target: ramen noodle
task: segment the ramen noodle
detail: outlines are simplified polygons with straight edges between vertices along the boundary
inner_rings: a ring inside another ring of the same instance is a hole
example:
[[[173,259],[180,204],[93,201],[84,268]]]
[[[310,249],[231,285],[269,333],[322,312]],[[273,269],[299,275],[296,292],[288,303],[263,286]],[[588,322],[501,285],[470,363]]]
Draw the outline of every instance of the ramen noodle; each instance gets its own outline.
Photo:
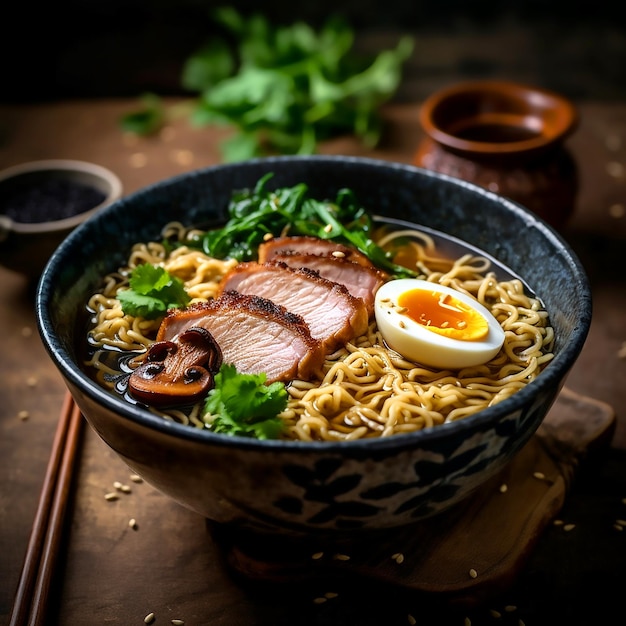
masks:
[[[505,332],[504,344],[496,356],[484,365],[458,370],[435,370],[407,360],[386,347],[375,321],[371,321],[366,333],[325,358],[322,380],[294,380],[287,387],[289,398],[288,406],[280,416],[286,422],[282,438],[305,441],[337,441],[389,436],[417,431],[467,417],[508,398],[536,378],[552,357],[553,330],[540,300],[527,293],[521,280],[514,278],[498,278],[487,258],[469,254],[451,260],[438,255],[433,239],[420,231],[399,231],[385,234],[378,242],[383,248],[403,240],[395,260],[416,269],[423,279],[451,287],[473,297],[490,311]],[[128,401],[132,401],[123,384],[155,338],[160,322],[125,315],[116,296],[118,290],[127,286],[130,270],[142,263],[158,264],[182,280],[193,302],[205,301],[216,296],[220,280],[238,261],[215,259],[186,245],[193,232],[173,222],[163,232],[164,238],[175,239],[182,244],[170,252],[163,244],[154,242],[137,244],[132,249],[126,266],[106,277],[102,287],[88,302],[90,321],[88,336],[90,355],[86,365],[91,374],[103,386],[124,395]],[[150,407],[165,418],[204,429],[201,402],[190,409],[161,411]]]

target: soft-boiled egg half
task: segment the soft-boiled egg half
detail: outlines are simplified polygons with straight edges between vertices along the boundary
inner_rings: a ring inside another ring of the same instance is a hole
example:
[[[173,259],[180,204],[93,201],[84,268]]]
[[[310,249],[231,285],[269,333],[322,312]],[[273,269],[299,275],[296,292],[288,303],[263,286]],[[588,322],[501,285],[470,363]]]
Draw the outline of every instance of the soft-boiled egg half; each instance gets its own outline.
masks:
[[[472,297],[451,288],[435,283],[417,279],[399,279],[389,281],[380,287],[375,297],[375,315],[377,324],[383,338],[389,347],[408,359],[433,368],[444,369],[458,369],[486,363],[498,353],[504,341],[504,331],[490,312]]]

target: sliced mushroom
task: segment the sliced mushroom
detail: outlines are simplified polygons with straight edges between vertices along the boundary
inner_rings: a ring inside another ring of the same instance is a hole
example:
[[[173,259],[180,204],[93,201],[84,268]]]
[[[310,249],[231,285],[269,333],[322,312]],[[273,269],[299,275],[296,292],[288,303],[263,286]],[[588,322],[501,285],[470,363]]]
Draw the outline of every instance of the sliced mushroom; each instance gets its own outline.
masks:
[[[159,341],[152,345],[146,355],[143,362],[131,375],[129,381],[129,389],[134,398],[153,406],[162,407],[190,404],[202,398],[214,385],[214,375],[220,368],[222,361],[221,349],[209,331],[200,327],[191,327],[171,341]]]

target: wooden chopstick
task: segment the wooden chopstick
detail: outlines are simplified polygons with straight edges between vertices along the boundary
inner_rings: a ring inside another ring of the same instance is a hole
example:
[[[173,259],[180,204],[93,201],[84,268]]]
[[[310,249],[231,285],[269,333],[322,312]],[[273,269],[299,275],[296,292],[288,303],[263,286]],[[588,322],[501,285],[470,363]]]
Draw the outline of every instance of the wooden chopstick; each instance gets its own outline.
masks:
[[[66,509],[69,499],[74,462],[79,445],[80,433],[83,418],[71,395],[67,392],[62,408],[35,516],[9,623],[9,626],[37,626],[44,624],[50,589],[62,536]]]

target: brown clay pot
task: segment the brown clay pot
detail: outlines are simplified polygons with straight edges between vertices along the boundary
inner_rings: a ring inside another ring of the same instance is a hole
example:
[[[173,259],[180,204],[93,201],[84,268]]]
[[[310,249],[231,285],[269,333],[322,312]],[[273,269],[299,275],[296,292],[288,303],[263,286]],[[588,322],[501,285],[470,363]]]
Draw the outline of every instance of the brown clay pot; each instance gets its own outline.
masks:
[[[566,223],[574,210],[578,186],[577,165],[563,142],[575,129],[578,121],[575,107],[566,98],[546,90],[511,82],[494,80],[459,83],[435,93],[424,102],[420,110],[420,122],[426,136],[419,145],[414,158],[416,165],[469,181],[518,202],[558,229]]]

